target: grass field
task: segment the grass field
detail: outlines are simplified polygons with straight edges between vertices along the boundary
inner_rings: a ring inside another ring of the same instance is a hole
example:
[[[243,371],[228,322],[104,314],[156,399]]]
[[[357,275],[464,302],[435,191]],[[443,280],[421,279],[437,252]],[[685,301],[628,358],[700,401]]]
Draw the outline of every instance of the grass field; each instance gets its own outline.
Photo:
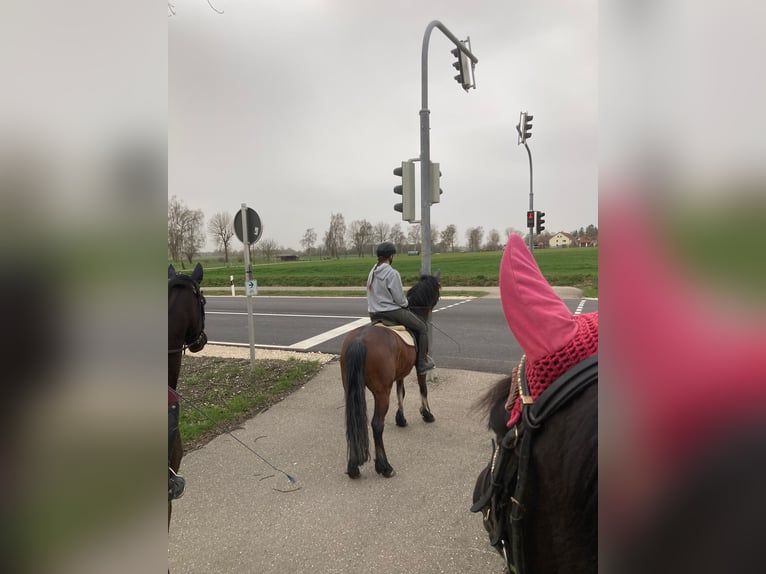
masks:
[[[349,256],[338,259],[320,260],[316,259],[293,262],[267,263],[257,257],[253,262],[253,276],[258,282],[259,287],[281,286],[302,287],[364,286],[370,269],[376,261],[372,256],[362,257]],[[585,296],[598,296],[598,248],[572,248],[535,250],[535,258],[543,274],[551,285],[577,287],[583,290]],[[444,286],[496,286],[502,251],[493,252],[432,254],[432,270],[440,269]],[[244,266],[241,261],[231,262],[229,267],[224,266],[222,258],[202,258],[205,287],[229,287],[231,274],[237,286],[243,285],[245,280]],[[405,286],[413,284],[417,279],[421,262],[420,256],[399,255],[395,259],[394,265],[401,274]],[[182,271],[180,262],[172,262],[178,271]],[[192,265],[186,262],[185,267],[191,270]]]

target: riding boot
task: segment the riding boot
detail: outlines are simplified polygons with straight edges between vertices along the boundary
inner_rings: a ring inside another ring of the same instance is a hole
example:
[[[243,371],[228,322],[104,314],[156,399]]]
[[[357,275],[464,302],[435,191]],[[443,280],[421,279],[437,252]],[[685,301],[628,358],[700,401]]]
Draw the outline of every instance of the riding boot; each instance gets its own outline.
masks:
[[[428,351],[428,337],[427,333],[421,333],[418,335],[417,354],[417,364],[416,369],[418,374],[422,374],[429,370],[433,369],[435,365],[427,353]]]

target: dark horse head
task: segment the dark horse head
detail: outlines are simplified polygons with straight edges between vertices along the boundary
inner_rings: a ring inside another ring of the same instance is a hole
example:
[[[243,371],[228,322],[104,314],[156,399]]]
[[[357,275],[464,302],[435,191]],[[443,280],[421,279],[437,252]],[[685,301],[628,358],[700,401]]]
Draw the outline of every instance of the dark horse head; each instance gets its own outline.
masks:
[[[508,324],[524,353],[511,376],[498,382],[479,402],[497,439],[490,462],[477,479],[472,510],[480,513],[492,545],[504,556],[508,570],[520,573],[595,573],[597,569],[597,444],[598,314],[573,315],[544,279],[521,237],[513,234],[509,239],[501,265],[499,278],[502,307]]]
[[[203,275],[202,265],[198,263],[190,276],[177,273],[171,264],[168,269],[168,354],[180,353],[188,348],[192,352],[199,352],[206,345],[207,337],[204,331],[205,325],[205,298],[200,288]]]
[[[440,297],[440,290],[441,286],[440,281],[440,270],[437,270],[433,275],[421,274],[418,282],[413,285],[406,293],[410,310],[422,318],[427,319],[438,302]]]

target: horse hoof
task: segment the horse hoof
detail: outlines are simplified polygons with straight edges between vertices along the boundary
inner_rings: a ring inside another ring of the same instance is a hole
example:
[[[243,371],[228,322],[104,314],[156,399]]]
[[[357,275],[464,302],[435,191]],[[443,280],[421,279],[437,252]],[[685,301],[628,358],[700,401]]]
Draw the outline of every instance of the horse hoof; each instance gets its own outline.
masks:
[[[428,411],[421,411],[421,413],[422,417],[425,422],[430,423],[435,421],[435,417]]]
[[[348,476],[352,479],[356,479],[360,477],[360,471],[358,467],[356,468],[349,468],[347,472]]]
[[[396,475],[395,469],[391,468],[387,470],[383,472],[382,471],[382,476],[386,478],[390,478]]]
[[[396,421],[396,425],[400,427],[406,427],[408,424],[406,418],[402,415],[397,414],[395,421]]]

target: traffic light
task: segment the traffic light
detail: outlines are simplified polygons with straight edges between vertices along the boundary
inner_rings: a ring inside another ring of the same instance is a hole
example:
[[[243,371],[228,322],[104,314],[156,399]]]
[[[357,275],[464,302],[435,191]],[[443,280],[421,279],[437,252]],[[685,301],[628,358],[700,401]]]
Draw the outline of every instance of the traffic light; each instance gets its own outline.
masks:
[[[520,112],[520,122],[516,126],[518,134],[518,145],[526,142],[526,140],[532,137],[531,133],[533,116],[525,112]]]
[[[440,202],[440,196],[443,192],[440,188],[440,176],[441,178],[440,164],[432,162],[431,164],[430,183],[430,200],[431,204],[438,203]]]
[[[527,226],[530,230],[531,229],[535,227],[535,212],[533,211],[527,211]]]
[[[537,214],[536,225],[536,233],[539,235],[545,228],[543,224],[545,223],[544,216],[545,216],[545,212],[537,211],[536,214]]]
[[[467,91],[471,88],[475,88],[473,63],[469,57],[458,48],[457,47],[450,51],[456,60],[452,65],[459,73],[453,78],[462,86],[465,91]],[[460,42],[467,46],[470,51],[470,39]]]
[[[402,177],[402,184],[394,187],[394,193],[402,196],[402,202],[394,205],[394,210],[402,213],[402,220],[412,222],[415,218],[415,174],[414,163],[411,161],[403,161],[400,167],[393,169],[394,175]]]

